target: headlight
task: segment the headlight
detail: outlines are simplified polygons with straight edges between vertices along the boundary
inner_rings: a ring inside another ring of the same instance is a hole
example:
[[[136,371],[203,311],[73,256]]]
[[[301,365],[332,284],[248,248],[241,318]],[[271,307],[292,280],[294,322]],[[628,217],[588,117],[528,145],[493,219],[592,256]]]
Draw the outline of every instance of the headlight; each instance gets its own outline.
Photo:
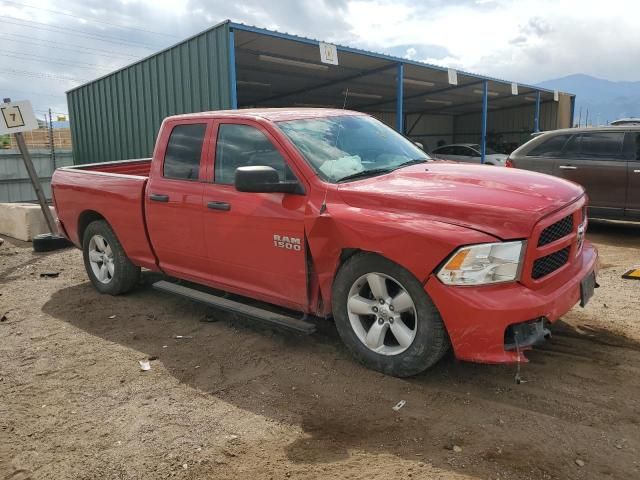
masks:
[[[480,285],[512,281],[518,280],[522,258],[525,248],[525,241],[508,242],[481,244],[460,248],[451,256],[437,274],[438,278],[444,283],[450,285]]]

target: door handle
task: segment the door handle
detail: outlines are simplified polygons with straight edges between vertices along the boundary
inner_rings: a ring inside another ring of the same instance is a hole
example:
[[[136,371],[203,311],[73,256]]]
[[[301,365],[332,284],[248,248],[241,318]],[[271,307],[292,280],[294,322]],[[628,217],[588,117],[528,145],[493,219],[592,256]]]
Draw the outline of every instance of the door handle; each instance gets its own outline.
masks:
[[[559,169],[574,170],[578,169],[577,168],[577,167],[569,165],[561,165],[560,164]]]
[[[149,198],[151,199],[149,200],[160,202],[168,202],[169,200],[169,195],[163,194],[151,194]]]
[[[232,208],[230,204],[226,202],[214,201],[209,201],[207,204],[207,208],[217,210],[228,211]]]

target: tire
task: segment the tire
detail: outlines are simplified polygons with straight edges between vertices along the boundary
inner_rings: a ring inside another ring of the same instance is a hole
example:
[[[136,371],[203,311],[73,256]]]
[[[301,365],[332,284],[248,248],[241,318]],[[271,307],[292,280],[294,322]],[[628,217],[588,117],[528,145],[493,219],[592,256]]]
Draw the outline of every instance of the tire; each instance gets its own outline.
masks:
[[[446,330],[438,311],[421,284],[409,271],[385,258],[371,253],[355,254],[342,265],[333,284],[332,307],[335,323],[341,339],[357,360],[367,367],[395,377],[406,377],[418,374],[432,366],[444,356],[450,345]],[[385,304],[381,303],[374,290],[379,290],[383,284],[387,294]],[[372,346],[365,344],[373,333]],[[354,312],[368,312],[371,307],[372,313],[360,315]],[[377,314],[372,312],[375,306]],[[379,286],[374,289],[371,284]],[[376,334],[383,331],[387,333]]]
[[[74,246],[71,242],[62,236],[54,235],[50,233],[35,235],[32,241],[33,250],[36,252],[46,252],[53,251]]]
[[[91,223],[87,226],[83,238],[83,256],[86,271],[93,285],[100,293],[113,295],[117,295],[129,292],[136,286],[140,277],[140,267],[136,266],[130,261],[115,234],[106,221],[99,220]]]

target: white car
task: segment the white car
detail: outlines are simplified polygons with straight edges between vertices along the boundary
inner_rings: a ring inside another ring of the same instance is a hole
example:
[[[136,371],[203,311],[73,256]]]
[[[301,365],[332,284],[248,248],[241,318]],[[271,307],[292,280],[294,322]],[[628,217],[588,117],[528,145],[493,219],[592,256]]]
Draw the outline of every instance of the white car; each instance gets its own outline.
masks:
[[[430,155],[435,158],[470,163],[481,163],[480,145],[476,144],[451,144],[433,149]],[[489,148],[486,148],[485,161],[484,163],[488,165],[504,166],[508,155],[498,153]]]

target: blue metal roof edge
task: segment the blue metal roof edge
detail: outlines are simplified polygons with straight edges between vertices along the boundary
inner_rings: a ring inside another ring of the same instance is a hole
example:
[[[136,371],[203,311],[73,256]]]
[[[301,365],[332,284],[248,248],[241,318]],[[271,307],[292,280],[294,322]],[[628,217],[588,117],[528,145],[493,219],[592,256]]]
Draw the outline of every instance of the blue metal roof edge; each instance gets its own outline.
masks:
[[[449,68],[422,62],[416,61],[390,55],[342,45],[336,45],[338,51],[368,56],[386,60],[396,62],[447,72]],[[322,40],[314,39],[293,34],[285,33],[236,22],[229,21],[230,28],[245,31],[256,33],[298,42],[314,45],[318,45]],[[554,90],[544,88],[523,83],[510,81],[493,77],[485,76],[461,70],[455,69],[459,73],[474,78],[507,84],[516,83],[520,86],[538,91],[554,94]],[[575,94],[564,92],[560,92],[571,96],[575,96]]]
[[[172,49],[184,43],[216,29],[226,24],[232,29],[246,31],[313,45],[318,45],[321,40],[301,36],[249,25],[226,19],[211,27],[195,34],[138,60],[108,73],[65,91],[66,94],[101,80]],[[390,55],[342,45],[336,45],[337,50],[344,52],[367,56],[375,58],[412,65],[423,68],[433,69],[445,72],[449,69],[444,67],[402,58]],[[511,85],[511,81],[476,74],[456,69],[457,72],[463,75],[478,79],[491,81]],[[518,82],[514,82],[523,87],[539,91],[553,94],[555,91],[544,88]],[[576,94],[561,92],[574,97]]]

